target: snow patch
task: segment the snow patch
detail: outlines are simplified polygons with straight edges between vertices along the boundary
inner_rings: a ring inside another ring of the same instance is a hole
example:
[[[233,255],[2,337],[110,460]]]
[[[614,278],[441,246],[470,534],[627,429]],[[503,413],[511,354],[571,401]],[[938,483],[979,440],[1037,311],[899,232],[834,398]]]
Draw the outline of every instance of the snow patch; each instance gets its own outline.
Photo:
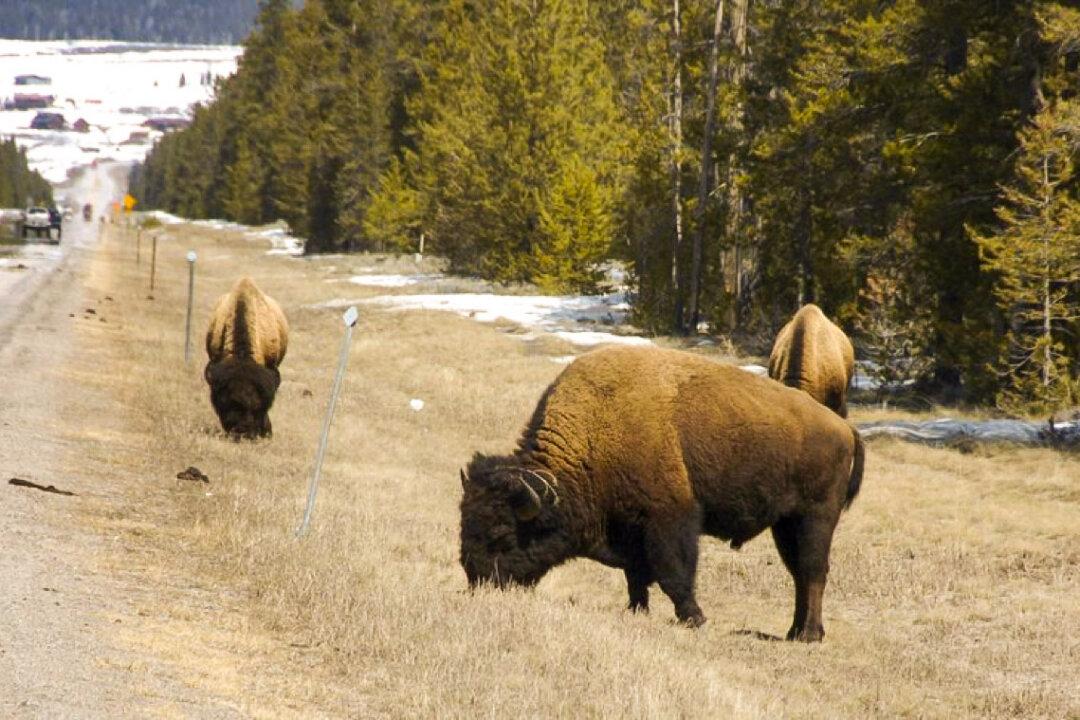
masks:
[[[43,42],[0,40],[0,102],[13,99],[15,94],[53,95],[53,104],[43,111],[62,113],[70,129],[79,118],[89,123],[87,132],[30,129],[30,125],[38,110],[0,110],[0,137],[14,136],[19,146],[26,149],[30,166],[55,184],[65,181],[75,168],[98,161],[140,162],[161,133],[143,125],[151,117],[189,118],[192,106],[212,99],[213,86],[200,84],[200,76],[208,71],[216,77],[233,74],[243,48],[230,46],[189,46],[137,43],[82,41]],[[51,78],[48,86],[14,86],[15,75],[36,74]]]
[[[623,292],[596,296],[518,296],[487,293],[449,293],[443,294],[393,295],[362,299],[337,299],[313,305],[318,308],[339,308],[354,304],[380,305],[397,311],[416,310],[434,310],[451,312],[483,322],[510,321],[527,328],[550,332],[576,345],[591,346],[603,343],[616,343],[646,346],[652,342],[646,338],[595,330],[582,326],[602,323],[616,325],[625,320],[630,307]]]
[[[348,282],[362,286],[383,287],[390,288],[407,286],[436,281],[442,278],[442,274],[419,275],[372,274],[368,275],[356,275],[349,278]]]

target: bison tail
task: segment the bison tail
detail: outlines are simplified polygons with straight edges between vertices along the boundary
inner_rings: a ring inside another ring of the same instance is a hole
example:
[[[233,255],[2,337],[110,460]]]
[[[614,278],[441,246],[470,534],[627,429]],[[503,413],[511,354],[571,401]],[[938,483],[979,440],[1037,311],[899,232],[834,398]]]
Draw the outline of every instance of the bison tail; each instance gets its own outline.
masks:
[[[845,510],[850,507],[857,496],[861,487],[863,477],[865,456],[864,445],[858,430],[853,427],[851,427],[855,444],[855,450],[845,501],[843,507]]]

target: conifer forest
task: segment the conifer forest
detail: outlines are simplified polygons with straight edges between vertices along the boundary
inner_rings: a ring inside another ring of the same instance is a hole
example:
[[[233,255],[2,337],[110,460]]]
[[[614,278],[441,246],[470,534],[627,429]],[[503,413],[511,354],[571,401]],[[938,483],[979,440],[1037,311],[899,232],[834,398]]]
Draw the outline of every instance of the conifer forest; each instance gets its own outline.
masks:
[[[131,179],[141,203],[193,218],[221,217],[252,225],[284,219],[313,252],[415,252],[423,236],[427,252],[447,257],[453,270],[498,282],[529,282],[550,293],[601,291],[611,262],[626,268],[635,324],[653,334],[728,336],[747,347],[763,347],[798,306],[814,301],[850,333],[859,353],[897,385],[915,386],[940,399],[1040,414],[1079,403],[1080,383],[1080,10],[1073,2],[965,0],[309,0],[298,9],[285,0],[265,0],[236,75],[219,82],[214,102],[197,109],[191,128],[165,136]]]

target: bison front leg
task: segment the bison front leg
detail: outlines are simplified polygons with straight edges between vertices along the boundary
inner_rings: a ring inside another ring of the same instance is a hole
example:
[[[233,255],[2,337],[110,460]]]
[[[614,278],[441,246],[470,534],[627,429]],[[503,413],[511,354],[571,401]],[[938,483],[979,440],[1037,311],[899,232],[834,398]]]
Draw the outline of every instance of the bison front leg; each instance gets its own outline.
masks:
[[[700,519],[681,518],[674,522],[655,524],[646,530],[645,548],[650,570],[663,591],[672,600],[679,621],[691,627],[703,626],[706,619],[695,599],[695,580],[698,555],[698,538],[700,527]]]
[[[787,634],[787,639],[808,642],[817,642],[823,640],[822,604],[829,566],[829,554],[836,518],[806,516],[783,519],[772,528],[775,542],[782,559],[794,579],[796,593],[793,623]]]
[[[628,609],[633,612],[647,613],[649,608],[649,586],[653,581],[652,575],[643,553],[632,559],[629,565],[624,570],[628,587],[629,599]]]

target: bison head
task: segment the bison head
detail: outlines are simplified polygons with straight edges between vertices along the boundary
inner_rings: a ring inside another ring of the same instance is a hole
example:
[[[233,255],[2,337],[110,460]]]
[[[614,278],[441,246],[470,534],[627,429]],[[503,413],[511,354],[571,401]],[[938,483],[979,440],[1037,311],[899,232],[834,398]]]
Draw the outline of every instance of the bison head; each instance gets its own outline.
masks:
[[[221,362],[207,364],[205,376],[211,390],[211,402],[224,430],[235,438],[249,438],[264,437],[271,434],[271,425],[268,414],[280,382],[280,375],[276,368],[268,368],[249,360],[228,359]]]
[[[486,582],[502,587],[514,584],[534,586],[548,570],[567,559],[570,549],[560,507],[557,480],[549,471],[524,467],[514,458],[491,458],[477,455],[460,474],[464,492],[461,504],[461,562],[471,588]]]

